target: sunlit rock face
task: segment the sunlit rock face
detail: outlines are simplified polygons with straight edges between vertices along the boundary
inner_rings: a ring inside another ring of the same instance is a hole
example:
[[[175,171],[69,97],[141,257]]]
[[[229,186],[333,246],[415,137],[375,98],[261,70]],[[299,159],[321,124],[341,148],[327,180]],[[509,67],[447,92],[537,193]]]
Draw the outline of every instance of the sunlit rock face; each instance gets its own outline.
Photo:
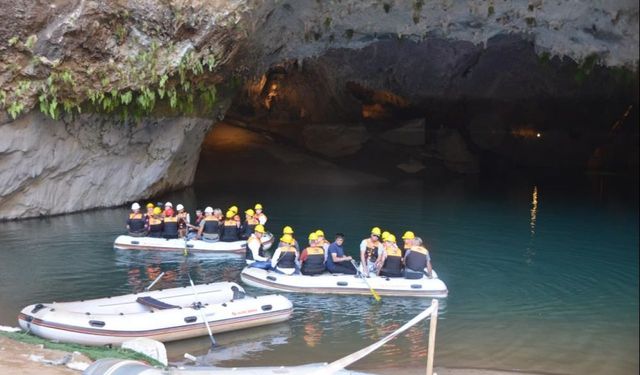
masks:
[[[117,121],[97,115],[80,115],[70,122],[60,123],[33,112],[10,123],[0,125],[0,181],[0,218],[20,218],[63,213],[122,204],[139,198],[152,196],[160,192],[189,186],[193,179],[201,143],[212,122],[208,119],[182,118],[149,119],[142,121]]]

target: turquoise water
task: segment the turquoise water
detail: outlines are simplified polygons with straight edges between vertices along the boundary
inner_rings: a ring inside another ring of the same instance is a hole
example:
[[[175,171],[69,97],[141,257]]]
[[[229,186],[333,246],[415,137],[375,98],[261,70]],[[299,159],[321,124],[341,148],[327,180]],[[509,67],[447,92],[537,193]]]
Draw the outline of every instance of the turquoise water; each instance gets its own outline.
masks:
[[[265,188],[198,187],[162,198],[194,208],[199,205],[248,207],[257,196],[269,215],[268,229],[278,231],[285,225],[293,225],[300,238],[311,230],[322,228],[328,234],[341,231],[347,234],[346,247],[352,252],[374,224],[398,234],[410,229],[423,237],[432,254],[434,267],[450,289],[450,296],[442,301],[436,347],[436,366],[512,369],[568,374],[598,373],[638,374],[638,211],[637,186],[585,179],[569,183],[522,180],[499,182],[460,181],[377,188],[312,188],[293,185]],[[161,270],[168,274],[158,287],[188,284],[187,271],[198,281],[239,280],[242,260],[201,255],[185,258],[179,255],[112,250],[113,239],[123,231],[127,208],[117,208],[51,218],[1,223],[0,237],[0,324],[16,325],[16,316],[22,306],[38,302],[72,300],[126,293],[144,288]],[[203,363],[228,366],[297,364],[335,360],[381,338],[429,305],[429,300],[388,298],[378,305],[368,297],[289,295],[296,308],[292,321],[249,331],[216,335],[220,345],[209,353],[207,337],[168,345],[171,358],[179,362],[185,351],[200,356]],[[354,368],[381,372],[424,373],[428,324],[422,324],[358,363]],[[251,294],[265,293],[257,289],[246,288]]]

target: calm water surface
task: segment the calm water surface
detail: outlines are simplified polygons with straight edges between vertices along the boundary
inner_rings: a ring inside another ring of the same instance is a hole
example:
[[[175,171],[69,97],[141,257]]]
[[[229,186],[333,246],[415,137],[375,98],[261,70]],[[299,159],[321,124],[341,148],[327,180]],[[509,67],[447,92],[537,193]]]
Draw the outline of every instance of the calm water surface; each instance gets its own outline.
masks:
[[[245,208],[260,200],[270,217],[267,228],[277,232],[285,225],[293,225],[299,238],[319,227],[327,233],[346,232],[346,246],[352,254],[374,224],[398,234],[410,229],[422,236],[431,250],[434,266],[449,288],[450,296],[442,301],[436,347],[436,366],[512,369],[568,374],[638,374],[638,211],[637,188],[585,180],[573,184],[513,181],[502,184],[463,181],[410,187],[317,189],[295,186],[233,189],[221,186],[199,187],[162,198],[184,203],[189,209],[207,205],[226,207],[233,203]],[[18,311],[26,304],[130,293],[147,285],[161,271],[167,272],[159,287],[188,285],[187,271],[198,281],[238,280],[243,261],[232,257],[190,256],[113,250],[113,239],[124,230],[126,207],[43,219],[2,223],[0,233],[0,324],[15,326]],[[173,360],[180,361],[184,352],[201,356],[202,363],[229,366],[301,364],[334,360],[379,339],[428,306],[429,300],[388,298],[376,305],[368,297],[289,295],[296,309],[291,322],[246,331],[216,335],[220,346],[209,352],[207,337],[171,344],[167,347]],[[403,367],[407,373],[424,371],[427,331],[425,322],[353,367],[390,373],[392,368]],[[252,294],[265,293],[257,289],[246,288]]]

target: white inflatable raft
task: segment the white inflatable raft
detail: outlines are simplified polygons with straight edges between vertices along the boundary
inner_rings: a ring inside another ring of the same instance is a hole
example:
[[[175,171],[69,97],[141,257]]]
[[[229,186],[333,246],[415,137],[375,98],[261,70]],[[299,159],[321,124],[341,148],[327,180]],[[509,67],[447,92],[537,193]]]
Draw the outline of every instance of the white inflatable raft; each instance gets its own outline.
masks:
[[[361,277],[355,275],[335,274],[325,273],[321,275],[310,276],[300,275],[286,275],[257,268],[247,267],[241,273],[241,280],[248,285],[265,289],[292,292],[324,294],[344,294],[371,295],[368,285]],[[386,296],[415,297],[445,297],[449,294],[445,283],[437,277],[437,274],[433,270],[433,278],[412,279],[380,277],[373,275],[366,279],[368,283],[379,295]]]
[[[36,304],[25,307],[19,315],[18,320],[21,328],[43,338],[87,345],[118,345],[125,341],[138,337],[145,337],[165,342],[195,337],[209,334],[202,316],[206,318],[213,333],[230,331],[285,321],[292,316],[292,304],[288,299],[279,295],[252,297],[245,296],[244,290],[236,283],[222,282],[194,286],[196,291],[190,286],[75,302]]]
[[[185,243],[184,239],[169,239],[150,237],[135,237],[127,235],[119,235],[114,242],[114,248],[124,250],[143,250],[166,251],[172,251],[183,252],[185,248]],[[195,239],[186,241],[186,247],[189,252],[216,253],[235,253],[244,255],[246,250],[246,241],[225,242],[221,241],[213,242],[209,242]],[[274,236],[270,233],[266,233],[263,240],[263,246],[266,251],[271,247],[274,241]]]

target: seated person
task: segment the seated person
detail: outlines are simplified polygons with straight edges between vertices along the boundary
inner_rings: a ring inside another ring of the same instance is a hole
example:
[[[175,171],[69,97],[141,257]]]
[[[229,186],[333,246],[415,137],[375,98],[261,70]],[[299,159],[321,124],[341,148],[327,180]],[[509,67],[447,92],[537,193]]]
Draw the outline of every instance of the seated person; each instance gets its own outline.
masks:
[[[220,223],[216,216],[214,216],[214,211],[212,207],[206,207],[205,211],[205,216],[201,221],[196,239],[200,239],[204,240],[208,242],[215,242],[219,240],[220,236]]]
[[[294,236],[294,232],[292,227],[290,226],[285,226],[283,229],[283,236],[287,234],[291,235],[293,238],[293,246],[297,249],[295,250],[300,251],[300,248],[298,243]],[[278,247],[282,246],[283,243],[281,241],[280,243],[278,246]]]
[[[162,209],[157,206],[154,208],[153,215],[148,219],[148,223],[149,231],[148,236],[156,238],[162,238],[163,234],[163,224]]]
[[[316,230],[317,239],[316,243],[317,245],[322,247],[325,251],[327,250],[330,244],[331,243],[327,240],[326,239],[323,230],[317,229],[319,230]]]
[[[284,234],[280,240],[282,245],[276,249],[271,260],[271,268],[278,272],[290,275],[294,274],[297,270],[298,265],[297,265],[299,256],[297,251],[293,245],[293,237],[289,234]]]
[[[317,236],[315,232],[312,232],[309,236],[309,246],[303,250],[300,256],[301,268],[301,273],[304,275],[315,275],[322,274],[325,270],[325,249],[317,244]]]
[[[405,278],[410,279],[419,279],[423,277],[425,268],[426,266],[428,270],[427,274],[430,279],[432,269],[428,250],[422,246],[422,241],[420,237],[415,237],[413,241],[414,245],[407,250],[404,257],[405,270],[404,273]]]
[[[337,233],[334,242],[330,244],[327,252],[328,254],[326,261],[326,268],[332,273],[356,274],[357,273],[356,269],[351,262],[354,259],[350,256],[345,256],[343,247],[344,239],[344,235],[341,233]]]
[[[144,237],[146,234],[146,220],[145,216],[140,211],[140,206],[137,202],[132,204],[131,209],[132,211],[129,215],[127,222],[126,227],[130,236],[139,237]]]
[[[163,237],[166,239],[174,239],[178,238],[178,216],[165,216],[163,223]]]
[[[254,231],[254,228],[259,224],[258,220],[254,217],[255,213],[253,209],[247,209],[245,212],[245,220],[241,227],[241,239],[248,239]]]
[[[265,233],[265,229],[263,225],[259,224],[255,228],[253,234],[248,238],[245,256],[247,264],[259,268],[270,269],[271,267],[269,260],[264,250],[262,242],[262,237]]]
[[[402,249],[401,247],[403,258],[407,250],[409,250],[412,245],[413,247],[413,242],[415,238],[415,234],[411,231],[406,231],[402,237],[403,238],[404,242]]]
[[[368,276],[370,271],[377,274],[376,262],[383,251],[383,247],[380,241],[381,231],[379,227],[374,227],[371,231],[370,237],[363,239],[360,245],[360,253],[362,273],[366,276]]]
[[[232,242],[240,240],[240,229],[237,222],[234,218],[235,214],[233,211],[228,211],[226,214],[226,219],[223,223],[221,230],[222,234],[221,235],[221,240],[225,242]]]
[[[378,263],[381,265],[379,275],[389,277],[403,277],[402,268],[402,253],[396,244],[396,240],[395,235],[389,233],[384,244],[384,251]]]

